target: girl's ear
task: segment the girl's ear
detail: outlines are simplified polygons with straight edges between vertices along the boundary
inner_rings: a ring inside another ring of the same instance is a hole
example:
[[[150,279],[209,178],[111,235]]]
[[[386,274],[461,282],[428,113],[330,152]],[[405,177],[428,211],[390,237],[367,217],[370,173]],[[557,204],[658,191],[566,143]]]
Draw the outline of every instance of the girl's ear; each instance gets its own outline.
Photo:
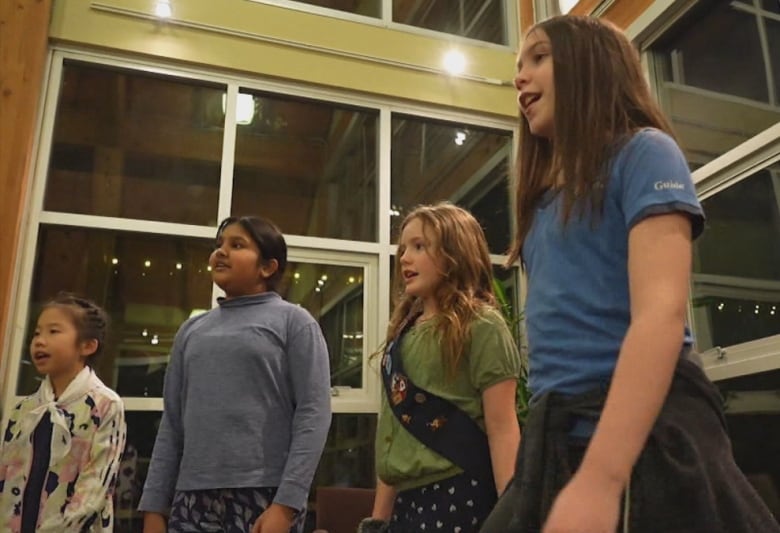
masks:
[[[268,279],[274,275],[277,271],[279,267],[279,262],[275,259],[271,259],[262,263],[259,270],[261,275],[264,280]]]
[[[80,355],[84,357],[88,357],[95,354],[97,352],[99,345],[99,341],[96,339],[89,339],[80,343]]]

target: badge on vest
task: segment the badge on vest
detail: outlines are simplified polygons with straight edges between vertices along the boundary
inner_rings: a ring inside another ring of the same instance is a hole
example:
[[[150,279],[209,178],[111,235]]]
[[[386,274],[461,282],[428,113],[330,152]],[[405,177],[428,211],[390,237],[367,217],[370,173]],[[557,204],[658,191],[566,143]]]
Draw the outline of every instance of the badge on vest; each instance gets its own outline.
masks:
[[[394,406],[400,404],[406,398],[407,390],[407,381],[406,376],[396,373],[392,375],[391,382],[391,399]]]

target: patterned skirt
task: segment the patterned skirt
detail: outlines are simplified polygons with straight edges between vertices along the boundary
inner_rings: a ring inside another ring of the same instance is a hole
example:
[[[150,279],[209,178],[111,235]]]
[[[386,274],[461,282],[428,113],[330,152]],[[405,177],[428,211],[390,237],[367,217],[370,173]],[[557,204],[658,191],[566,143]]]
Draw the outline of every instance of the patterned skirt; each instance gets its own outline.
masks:
[[[421,531],[456,533],[476,533],[496,502],[494,487],[482,488],[478,481],[464,473],[421,487],[399,492],[396,498],[389,527],[389,533],[405,533]]]
[[[277,488],[258,488],[219,489],[190,491],[177,491],[174,496],[168,526],[168,533],[251,533],[254,523],[273,501]],[[290,531],[292,533],[302,533],[306,513],[302,511],[296,518]]]

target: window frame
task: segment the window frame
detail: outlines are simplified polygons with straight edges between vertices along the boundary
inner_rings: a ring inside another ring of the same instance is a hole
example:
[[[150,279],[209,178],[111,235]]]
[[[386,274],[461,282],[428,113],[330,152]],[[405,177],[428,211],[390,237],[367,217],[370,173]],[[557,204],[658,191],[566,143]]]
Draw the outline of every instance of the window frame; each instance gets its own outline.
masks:
[[[698,198],[704,200],[750,176],[756,172],[780,161],[780,123],[770,127],[692,172]],[[664,94],[656,67],[655,53],[651,47],[686,14],[698,4],[700,0],[656,0],[626,29],[626,34],[639,48],[645,73],[654,94],[663,107]],[[716,347],[701,353],[705,371],[712,381],[716,381],[780,368],[780,334],[730,346]],[[696,331],[692,301],[692,285],[688,304],[688,322],[695,337]]]
[[[216,227],[157,221],[49,211],[43,209],[58,101],[65,62],[74,61],[96,66],[119,69],[226,86],[226,102],[218,204],[218,221],[230,215],[232,196],[232,177],[237,129],[235,111],[239,90],[246,89],[317,100],[323,103],[378,111],[377,153],[377,215],[378,240],[374,242],[356,241],[298,235],[285,235],[291,261],[311,262],[364,268],[364,353],[368,356],[380,344],[389,316],[390,259],[396,247],[390,240],[390,217],[381,215],[390,212],[390,161],[392,113],[398,113],[420,118],[463,123],[477,127],[505,130],[512,133],[512,152],[516,154],[518,127],[515,120],[461,111],[441,109],[431,105],[409,103],[382,96],[370,96],[345,90],[328,89],[297,83],[237,75],[212,69],[177,65],[115,53],[104,53],[68,45],[55,45],[50,50],[47,74],[41,97],[41,112],[30,169],[30,186],[17,252],[17,267],[14,276],[1,372],[3,405],[8,406],[3,414],[24,397],[16,394],[21,359],[26,357],[26,326],[33,280],[35,254],[41,224],[49,224],[198,238],[213,239]],[[364,360],[362,389],[340,390],[332,399],[333,413],[379,413],[381,388],[378,372],[372,372],[370,363]],[[162,398],[122,397],[127,411],[162,411]],[[221,292],[212,286],[212,307]],[[495,263],[502,263],[505,256],[493,256]]]
[[[418,35],[439,38],[445,37],[449,41],[458,43],[502,50],[516,50],[518,45],[518,16],[518,2],[511,0],[493,0],[501,2],[503,8],[505,23],[504,31],[507,37],[507,44],[495,43],[401,23],[393,21],[392,16],[393,0],[381,0],[380,17],[373,17],[331,8],[317,6],[294,0],[245,0],[251,2],[279,7],[306,13],[365,24]]]

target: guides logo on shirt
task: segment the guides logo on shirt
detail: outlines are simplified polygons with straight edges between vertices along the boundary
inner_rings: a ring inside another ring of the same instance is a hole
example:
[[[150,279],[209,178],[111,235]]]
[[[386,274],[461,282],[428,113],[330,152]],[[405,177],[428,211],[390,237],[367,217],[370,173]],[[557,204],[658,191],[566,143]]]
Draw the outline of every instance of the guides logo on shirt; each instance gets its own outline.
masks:
[[[658,191],[663,190],[685,190],[685,184],[679,182],[673,181],[658,181],[654,183],[654,189]]]

